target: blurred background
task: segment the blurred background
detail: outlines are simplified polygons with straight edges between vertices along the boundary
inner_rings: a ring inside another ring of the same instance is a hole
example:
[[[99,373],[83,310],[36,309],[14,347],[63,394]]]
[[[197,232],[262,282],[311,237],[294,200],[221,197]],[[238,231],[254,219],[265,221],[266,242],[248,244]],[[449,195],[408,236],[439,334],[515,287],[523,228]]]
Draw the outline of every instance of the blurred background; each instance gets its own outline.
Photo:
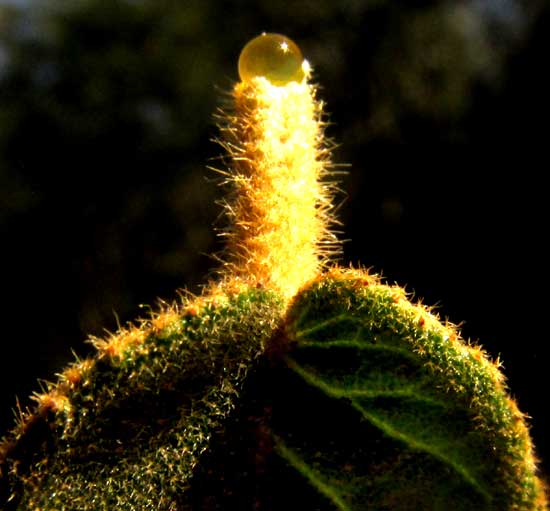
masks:
[[[550,44],[550,4],[541,0],[391,0],[222,1],[218,0],[0,0],[0,281],[3,305],[0,309],[0,435],[10,428],[17,395],[24,408],[39,379],[51,380],[74,356],[90,354],[89,335],[100,336],[147,312],[143,305],[176,298],[178,287],[198,292],[217,264],[211,255],[222,249],[213,227],[223,227],[217,202],[224,194],[208,165],[216,165],[221,149],[210,140],[218,134],[212,117],[237,79],[236,64],[242,45],[262,31],[281,32],[295,39],[312,65],[331,121],[326,134],[338,143],[334,161],[351,164],[348,176],[342,177],[339,213],[346,241],[342,264],[361,264],[406,287],[425,303],[438,305],[441,316],[462,325],[463,336],[480,342],[493,357],[500,356],[512,391],[524,412],[531,416],[532,431],[546,474],[550,473],[550,421],[547,415],[548,316],[545,292],[548,280],[546,171],[550,80],[546,69]]]

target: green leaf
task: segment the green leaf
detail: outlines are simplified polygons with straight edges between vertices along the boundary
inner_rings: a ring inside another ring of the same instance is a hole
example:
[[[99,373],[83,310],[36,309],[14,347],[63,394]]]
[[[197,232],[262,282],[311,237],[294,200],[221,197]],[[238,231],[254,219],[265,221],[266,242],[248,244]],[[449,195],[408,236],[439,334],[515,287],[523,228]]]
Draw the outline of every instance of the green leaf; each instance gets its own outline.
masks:
[[[149,327],[142,343],[129,346],[118,357],[97,356],[83,380],[67,396],[68,408],[30,416],[0,448],[0,499],[6,511],[79,509],[83,511],[132,510],[190,511],[215,510],[309,511],[416,510],[544,511],[546,507],[524,418],[506,392],[501,373],[479,348],[463,343],[453,326],[443,324],[425,308],[411,303],[400,288],[386,286],[361,271],[333,270],[299,293],[287,310],[274,294],[256,289],[198,309],[185,311],[159,331]]]
[[[104,354],[90,360],[89,369],[75,388],[66,395],[67,411],[34,412],[22,421],[0,448],[0,510],[59,511],[179,510],[179,501],[188,488],[195,468],[215,432],[220,430],[238,401],[243,383],[279,321],[282,311],[281,300],[271,292],[252,290],[229,299],[220,305],[206,304],[198,312],[182,310],[182,314],[160,331],[145,325],[147,334],[143,342],[129,345],[120,356],[110,357]]]
[[[534,509],[541,490],[534,474],[530,440],[521,414],[507,395],[499,371],[478,348],[469,346],[460,340],[452,326],[442,324],[423,307],[411,305],[402,291],[353,274],[325,278],[303,292],[295,301],[286,330],[292,348],[285,358],[287,369],[293,374],[295,387],[288,397],[295,415],[287,416],[281,411],[281,422],[272,423],[276,450],[281,457],[332,505],[326,509],[354,510],[365,509],[429,509],[478,510]],[[298,429],[291,425],[300,422]]]

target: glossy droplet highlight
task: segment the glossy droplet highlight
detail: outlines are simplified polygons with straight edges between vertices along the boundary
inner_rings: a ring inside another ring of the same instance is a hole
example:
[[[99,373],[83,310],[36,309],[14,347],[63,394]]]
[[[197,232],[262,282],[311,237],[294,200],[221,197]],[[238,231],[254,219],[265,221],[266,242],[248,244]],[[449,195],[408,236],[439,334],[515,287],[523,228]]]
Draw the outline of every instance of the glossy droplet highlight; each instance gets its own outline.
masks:
[[[265,33],[248,42],[240,54],[238,66],[241,81],[249,81],[257,77],[264,77],[274,85],[281,86],[293,81],[301,82],[305,76],[304,65],[305,61],[299,48],[293,41],[284,35],[271,33]]]

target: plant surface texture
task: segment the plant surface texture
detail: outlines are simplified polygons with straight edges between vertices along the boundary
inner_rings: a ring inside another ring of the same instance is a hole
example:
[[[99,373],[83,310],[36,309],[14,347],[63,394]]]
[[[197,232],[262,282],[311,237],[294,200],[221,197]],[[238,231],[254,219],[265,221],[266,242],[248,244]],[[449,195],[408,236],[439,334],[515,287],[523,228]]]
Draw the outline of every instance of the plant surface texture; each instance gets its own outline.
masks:
[[[498,365],[479,347],[463,341],[454,325],[441,321],[430,308],[412,302],[401,287],[387,285],[363,269],[344,269],[330,261],[340,248],[331,226],[336,223],[332,213],[335,167],[329,160],[329,144],[325,141],[322,107],[309,80],[311,69],[294,43],[281,34],[263,34],[244,48],[239,64],[242,81],[235,86],[233,106],[221,113],[222,146],[228,151],[228,168],[218,169],[231,189],[225,208],[230,225],[224,233],[228,241],[218,278],[207,285],[200,297],[184,296],[177,303],[162,306],[159,312],[104,339],[92,339],[98,352],[91,358],[77,360],[35,396],[35,408],[21,412],[15,428],[0,442],[0,509],[7,511],[214,510],[394,511],[421,510],[548,511],[544,485],[539,475],[525,418],[510,397]]]

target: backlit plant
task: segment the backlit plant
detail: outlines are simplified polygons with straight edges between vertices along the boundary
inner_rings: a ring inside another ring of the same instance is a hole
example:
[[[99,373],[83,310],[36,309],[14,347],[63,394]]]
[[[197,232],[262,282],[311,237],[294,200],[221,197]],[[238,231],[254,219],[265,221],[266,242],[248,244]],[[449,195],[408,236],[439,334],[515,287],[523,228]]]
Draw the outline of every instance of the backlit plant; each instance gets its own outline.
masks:
[[[333,230],[334,167],[324,135],[323,108],[309,79],[311,71],[294,42],[279,34],[263,34],[246,45],[239,60],[240,81],[233,90],[234,106],[221,116],[221,143],[227,152],[228,166],[219,170],[230,190],[225,209],[230,225],[224,233],[228,243],[218,278],[207,285],[201,296],[188,297],[105,339],[94,339],[96,356],[72,363],[46,391],[35,395],[36,407],[21,414],[18,423],[0,444],[0,506],[6,510],[208,510],[212,509],[397,510],[546,510],[547,504],[524,417],[508,394],[500,368],[479,347],[464,342],[453,325],[441,322],[428,307],[411,303],[402,288],[386,285],[365,270],[339,268],[331,258],[341,250]]]

